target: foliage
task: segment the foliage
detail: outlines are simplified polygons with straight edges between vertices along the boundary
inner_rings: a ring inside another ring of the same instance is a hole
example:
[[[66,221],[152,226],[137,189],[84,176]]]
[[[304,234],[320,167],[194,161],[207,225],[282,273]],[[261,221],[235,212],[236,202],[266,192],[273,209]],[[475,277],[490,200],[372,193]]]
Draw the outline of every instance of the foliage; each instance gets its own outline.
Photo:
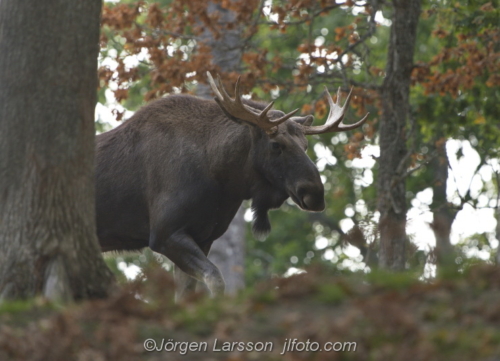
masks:
[[[182,304],[173,304],[173,281],[168,274],[157,269],[147,271],[147,283],[142,277],[108,299],[89,301],[60,310],[33,305],[30,310],[0,313],[0,359],[5,360],[128,360],[204,360],[208,359],[269,360],[408,360],[408,354],[414,360],[491,360],[500,355],[498,321],[500,317],[500,307],[496,301],[500,294],[500,271],[498,267],[475,266],[468,268],[465,272],[443,280],[437,279],[431,283],[419,281],[403,274],[353,274],[332,276],[330,272],[318,267],[307,269],[309,273],[262,283],[232,298],[209,299],[196,295]],[[355,351],[332,352],[322,351],[290,351],[281,355],[286,339],[301,342],[318,342],[322,347],[328,342],[357,342]],[[147,339],[154,339],[158,348],[163,340],[177,342],[207,342],[207,351],[158,351],[146,352],[143,345]],[[223,342],[272,342],[273,350],[264,352],[238,351],[212,351],[216,339],[220,349]]]
[[[240,76],[243,89],[254,97],[266,101],[275,99],[275,107],[287,111],[300,106],[303,114],[313,114],[322,122],[328,110],[322,92],[324,84],[332,91],[339,85],[343,95],[353,85],[352,111],[347,118],[352,119],[370,111],[372,115],[363,129],[349,134],[311,136],[308,153],[318,165],[325,183],[327,210],[320,216],[305,214],[289,203],[271,214],[272,232],[266,241],[257,240],[247,233],[247,282],[286,272],[290,267],[301,268],[311,263],[334,263],[338,268],[377,264],[365,258],[367,253],[376,254],[377,232],[376,192],[373,182],[377,177],[377,131],[379,112],[379,89],[383,80],[392,7],[390,3],[316,0],[300,1],[214,1],[214,7],[207,7],[203,0],[128,1],[106,3],[103,12],[101,44],[100,93],[102,102],[114,98],[117,118],[121,120],[126,109],[135,110],[144,102],[168,93],[193,92],[197,84],[206,82],[205,71],[220,72],[211,62],[211,49],[206,40],[207,31],[217,38],[222,32],[238,31],[242,38],[242,62],[238,72],[221,74],[228,87]],[[498,154],[498,127],[493,120],[500,116],[498,101],[498,1],[465,1],[447,2],[430,0],[424,2],[419,28],[412,81],[409,145],[409,168],[407,178],[407,200],[409,207],[419,192],[428,188],[433,179],[429,163],[434,156],[435,143],[450,138],[469,140],[482,157],[482,166]],[[409,238],[408,266],[422,271],[423,264],[432,258],[432,252],[413,246]],[[458,194],[459,200],[449,200],[458,211],[466,203],[477,204],[479,196]],[[217,9],[231,9],[236,15],[232,20],[222,19]],[[358,161],[362,152],[373,157],[374,161]],[[359,256],[350,245],[360,249]]]
[[[457,1],[450,5],[437,1],[431,1],[422,15],[421,27],[422,35],[429,40],[421,43],[412,77],[414,84],[412,92],[415,119],[418,124],[418,131],[415,135],[415,150],[414,160],[429,160],[437,154],[432,150],[437,148],[450,138],[462,141],[457,154],[459,160],[463,155],[462,150],[470,144],[480,158],[472,179],[481,180],[474,188],[471,183],[467,190],[455,191],[438,204],[432,204],[434,208],[446,206],[455,214],[467,205],[479,209],[498,207],[497,196],[499,188],[491,182],[485,174],[498,171],[492,166],[499,154],[500,145],[498,141],[500,129],[496,123],[500,113],[500,106],[496,100],[500,96],[498,78],[500,71],[500,36],[499,25],[500,13],[498,1]],[[463,264],[478,251],[483,238],[488,238],[488,249],[496,248],[495,234],[478,235],[466,239],[462,239],[457,246],[456,264]],[[427,188],[433,180],[433,169],[424,165],[416,176],[409,180],[411,190]],[[457,182],[452,178],[447,181],[452,184]]]

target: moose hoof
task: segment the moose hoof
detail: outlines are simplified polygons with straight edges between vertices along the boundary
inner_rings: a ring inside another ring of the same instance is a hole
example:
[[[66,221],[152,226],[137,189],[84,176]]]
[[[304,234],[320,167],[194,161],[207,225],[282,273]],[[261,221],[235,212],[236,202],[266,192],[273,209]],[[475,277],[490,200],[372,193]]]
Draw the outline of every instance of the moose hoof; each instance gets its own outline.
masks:
[[[220,272],[217,268],[213,268],[215,269],[204,277],[204,281],[210,292],[211,296],[211,297],[215,297],[219,296],[224,295],[225,287],[225,282]]]

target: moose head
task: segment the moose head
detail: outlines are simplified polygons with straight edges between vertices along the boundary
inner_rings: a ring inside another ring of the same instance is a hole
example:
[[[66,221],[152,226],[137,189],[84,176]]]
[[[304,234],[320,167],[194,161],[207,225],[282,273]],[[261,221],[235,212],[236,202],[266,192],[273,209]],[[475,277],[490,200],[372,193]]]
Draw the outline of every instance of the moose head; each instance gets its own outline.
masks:
[[[324,211],[324,190],[318,170],[305,152],[307,148],[307,142],[306,135],[310,135],[351,130],[361,126],[366,120],[369,113],[356,123],[347,125],[342,123],[346,109],[349,104],[352,94],[352,88],[342,108],[340,104],[341,94],[339,87],[335,103],[325,86],[325,90],[330,107],[329,115],[324,125],[318,126],[312,126],[314,119],[313,115],[301,116],[294,116],[299,108],[285,115],[282,111],[272,109],[274,102],[265,105],[242,99],[240,84],[240,78],[236,81],[234,98],[230,97],[225,89],[219,76],[214,80],[211,74],[207,72],[209,83],[215,95],[215,100],[227,116],[234,121],[243,122],[251,126],[253,142],[252,152],[254,169],[268,182],[268,192],[261,189],[257,196],[253,197],[252,207],[254,211],[254,231],[258,234],[264,234],[270,231],[270,226],[267,215],[269,209],[278,207],[289,197],[302,209],[308,211]]]

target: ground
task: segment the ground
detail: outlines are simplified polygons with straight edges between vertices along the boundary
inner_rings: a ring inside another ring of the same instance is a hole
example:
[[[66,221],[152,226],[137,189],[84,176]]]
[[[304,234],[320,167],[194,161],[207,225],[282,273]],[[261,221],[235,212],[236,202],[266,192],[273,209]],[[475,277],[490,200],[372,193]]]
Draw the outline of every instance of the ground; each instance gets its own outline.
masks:
[[[67,306],[51,304],[41,299],[0,304],[0,360],[98,361],[103,360],[316,360],[455,360],[500,360],[500,268],[492,266],[474,266],[462,274],[431,281],[420,281],[409,274],[333,274],[325,269],[311,268],[308,273],[260,284],[232,298],[209,299],[199,294],[180,304],[173,303],[173,284],[169,274],[158,269],[146,272],[145,279],[126,285],[109,299],[89,301]],[[146,346],[155,350],[146,351]]]

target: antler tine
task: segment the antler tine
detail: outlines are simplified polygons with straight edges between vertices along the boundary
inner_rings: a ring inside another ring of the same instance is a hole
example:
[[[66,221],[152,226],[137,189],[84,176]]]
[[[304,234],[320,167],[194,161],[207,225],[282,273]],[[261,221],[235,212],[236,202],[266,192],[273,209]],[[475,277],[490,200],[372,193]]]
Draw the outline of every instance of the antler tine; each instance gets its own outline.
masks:
[[[345,110],[346,106],[350,103],[352,92],[352,87],[344,104],[344,106],[340,107],[341,97],[341,89],[339,86],[337,93],[337,99],[335,103],[334,103],[330,93],[329,92],[327,87],[325,85],[325,92],[326,92],[330,108],[328,117],[324,125],[328,124],[330,126],[339,126],[343,119],[345,115]]]
[[[238,79],[235,86],[235,99],[231,98],[223,86],[220,76],[218,74],[216,82],[208,71],[207,76],[211,87],[216,96],[216,99],[219,105],[227,114],[258,126],[269,134],[275,133],[277,126],[285,121],[295,114],[300,109],[297,109],[275,120],[271,120],[268,115],[269,110],[273,107],[274,102],[272,102],[266,106],[264,110],[260,111],[247,105],[243,104],[241,96],[240,77]]]
[[[280,124],[282,123],[293,116],[294,115],[301,109],[298,108],[286,114],[282,117],[281,117],[276,120],[272,121],[272,124]]]
[[[272,107],[274,105],[274,101],[273,101],[267,105],[261,113],[261,117],[266,117],[268,112]]]
[[[220,93],[210,72],[207,71],[207,76],[209,83],[210,86],[212,90],[215,94],[219,100],[223,101],[224,99],[221,93]]]
[[[237,104],[242,104],[241,97],[240,81],[241,77],[239,75],[235,85],[235,101],[239,103]]]
[[[343,106],[340,108],[341,96],[341,91],[340,86],[337,93],[337,101],[333,103],[333,100],[326,86],[325,85],[325,90],[327,94],[330,108],[329,114],[327,119],[324,125],[320,126],[310,126],[304,127],[304,132],[306,135],[321,134],[331,132],[337,132],[351,130],[356,128],[362,125],[366,120],[369,114],[368,112],[360,121],[353,124],[346,125],[342,123],[345,113],[346,107],[349,105],[352,94],[352,87]]]
[[[225,101],[229,101],[233,100],[231,98],[225,89],[225,88],[222,83],[222,81],[219,74],[217,74],[217,83],[218,87],[221,91],[223,96],[223,100]]]

